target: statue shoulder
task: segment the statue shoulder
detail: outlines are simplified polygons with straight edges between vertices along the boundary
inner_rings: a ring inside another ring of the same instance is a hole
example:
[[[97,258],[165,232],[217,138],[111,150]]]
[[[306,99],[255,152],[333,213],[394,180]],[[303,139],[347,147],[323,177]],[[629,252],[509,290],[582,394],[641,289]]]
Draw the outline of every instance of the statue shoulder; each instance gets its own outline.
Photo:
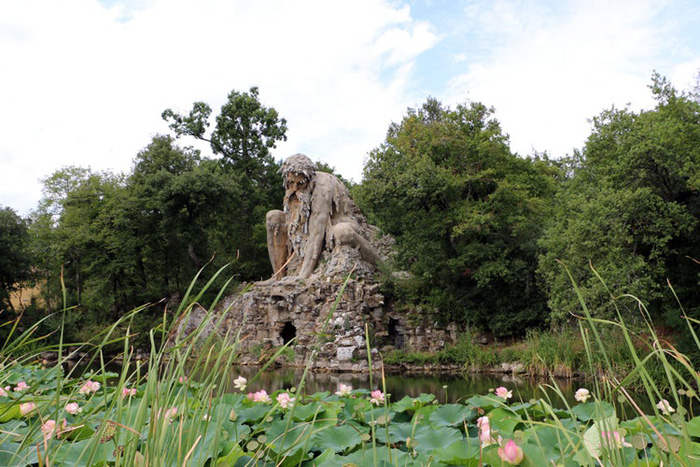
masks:
[[[316,172],[314,178],[314,192],[320,189],[320,191],[343,194],[350,196],[347,188],[335,175],[325,172]]]

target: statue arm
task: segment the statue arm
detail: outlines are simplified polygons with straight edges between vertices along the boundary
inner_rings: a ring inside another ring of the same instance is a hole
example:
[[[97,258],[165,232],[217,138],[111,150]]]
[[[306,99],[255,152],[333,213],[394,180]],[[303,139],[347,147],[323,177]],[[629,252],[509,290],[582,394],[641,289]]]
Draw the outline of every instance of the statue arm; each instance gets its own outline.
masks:
[[[311,275],[316,266],[321,255],[327,230],[328,232],[331,220],[332,200],[331,193],[325,183],[318,183],[315,187],[312,195],[311,204],[311,213],[309,219],[309,237],[306,245],[300,276],[305,279]]]
[[[309,277],[315,268],[321,255],[326,230],[326,226],[330,220],[329,214],[324,213],[317,213],[311,215],[309,226],[309,239],[306,246],[303,263],[300,273],[301,277],[305,279]]]

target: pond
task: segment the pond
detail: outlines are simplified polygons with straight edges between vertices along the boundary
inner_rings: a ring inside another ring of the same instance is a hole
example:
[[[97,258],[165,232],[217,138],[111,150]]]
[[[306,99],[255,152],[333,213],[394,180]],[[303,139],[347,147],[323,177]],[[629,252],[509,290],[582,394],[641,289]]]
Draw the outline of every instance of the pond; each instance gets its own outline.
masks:
[[[434,394],[440,403],[455,403],[477,394],[485,394],[501,385],[513,391],[514,399],[526,401],[535,398],[547,398],[541,385],[553,385],[552,381],[503,375],[465,375],[442,373],[423,374],[387,373],[383,384],[381,373],[374,373],[370,385],[370,375],[362,373],[332,373],[311,371],[307,374],[304,391],[308,394],[323,391],[336,392],[340,383],[350,385],[355,389],[364,388],[369,390],[382,389],[384,384],[393,401],[399,400],[405,396],[416,397],[422,393]],[[265,389],[268,393],[278,390],[296,388],[301,380],[304,369],[278,368],[269,368],[248,386],[250,391]],[[566,400],[573,404],[575,391],[579,388],[579,381],[565,380],[557,380],[556,383]],[[232,373],[232,379],[240,374],[250,381],[258,372],[260,368],[250,367],[237,367]],[[550,388],[547,392],[551,398],[557,397],[555,391]],[[556,406],[564,406],[563,400],[551,401]]]
[[[442,373],[421,374],[405,373],[386,373],[384,378],[386,391],[390,396],[390,401],[397,401],[405,396],[416,397],[423,393],[434,394],[440,403],[456,403],[463,402],[473,395],[486,394],[502,385],[513,392],[513,401],[529,401],[533,399],[543,399],[558,408],[565,408],[567,403],[572,406],[578,403],[574,398],[575,391],[584,386],[594,392],[593,382],[580,379],[550,379],[525,377],[497,374],[480,374],[466,375]],[[241,375],[250,381],[247,391],[257,391],[263,388],[269,393],[279,390],[287,390],[298,387],[303,374],[303,369],[283,368],[269,368],[253,381],[260,368],[253,367],[233,367],[231,374],[232,380]],[[374,373],[370,385],[370,375],[359,373],[333,373],[308,371],[304,390],[307,395],[323,391],[336,392],[340,383],[351,385],[353,389],[364,388],[370,390],[383,388],[381,373]],[[619,398],[617,402],[618,415],[622,418],[633,418],[639,415],[629,403],[620,404]],[[630,392],[636,403],[646,413],[654,412],[651,405],[644,394]]]
[[[390,395],[390,401],[395,402],[406,396],[416,397],[423,393],[435,395],[438,403],[460,403],[473,396],[487,394],[498,387],[503,386],[512,391],[514,401],[526,402],[535,399],[542,399],[549,402],[553,407],[565,409],[567,405],[572,406],[578,404],[573,395],[578,389],[584,387],[595,393],[595,385],[593,381],[583,379],[547,378],[488,373],[467,374],[443,373],[398,373],[386,372],[382,382],[382,373],[376,372],[371,375],[371,383],[369,373],[355,373],[321,372],[309,371],[306,376],[304,390],[306,394],[328,391],[332,393],[336,392],[341,384],[350,385],[354,389],[383,390]],[[270,367],[260,374],[261,367],[252,366],[232,366],[230,373],[229,391],[235,392],[233,380],[242,375],[249,381],[246,391],[253,392],[264,389],[269,393],[280,390],[288,390],[299,387],[304,372],[304,368]],[[639,413],[619,396],[615,402],[619,416],[624,419],[637,417]],[[653,413],[652,405],[645,394],[629,391],[635,402],[645,413]],[[687,409],[700,413],[700,405],[694,403],[692,408],[689,403]],[[121,367],[117,363],[107,369],[119,373]],[[199,379],[196,375],[191,375],[195,381]]]

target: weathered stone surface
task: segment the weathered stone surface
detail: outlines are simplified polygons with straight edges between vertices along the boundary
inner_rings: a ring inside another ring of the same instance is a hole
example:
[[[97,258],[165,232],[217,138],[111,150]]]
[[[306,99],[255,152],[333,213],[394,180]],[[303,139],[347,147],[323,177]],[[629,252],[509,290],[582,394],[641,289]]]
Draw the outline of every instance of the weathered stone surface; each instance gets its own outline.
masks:
[[[343,347],[339,346],[337,349],[337,360],[339,363],[342,362],[350,361],[353,359],[355,351],[356,351],[357,347],[353,346],[347,346]]]
[[[252,284],[252,289],[242,294],[227,297],[218,306],[216,313],[226,313],[217,331],[223,334],[227,331],[238,333],[241,340],[239,347],[241,363],[258,364],[261,358],[272,355],[273,351],[294,338],[295,361],[288,364],[332,371],[367,371],[368,367],[366,333],[370,334],[373,363],[380,364],[379,350],[406,349],[417,351],[439,351],[447,344],[456,342],[457,330],[455,326],[440,328],[433,325],[413,326],[408,323],[405,315],[397,312],[386,305],[376,283],[369,280],[352,278],[348,281],[344,290],[341,280],[273,281]],[[269,353],[254,350],[271,346]]]
[[[355,273],[365,276],[372,273],[372,267],[380,258],[373,236],[375,229],[370,227],[350,197],[347,187],[334,175],[316,170],[312,161],[306,155],[296,154],[288,158],[281,166],[285,191],[283,210],[270,211],[267,215],[267,240],[269,254],[274,273],[272,279],[280,279],[288,276],[306,279],[315,274],[325,278],[348,272],[348,267],[355,268]],[[323,267],[318,268],[319,261],[325,261]],[[354,261],[348,262],[348,255],[353,256]],[[331,253],[323,258],[324,253]]]
[[[340,369],[340,362],[359,363],[358,369],[363,369],[362,361],[366,364],[365,325],[374,326],[372,309],[366,302],[383,303],[383,297],[373,297],[380,292],[365,280],[351,279],[341,295],[343,284],[335,280],[280,281],[255,283],[251,290],[241,295],[228,297],[220,305],[221,309],[228,311],[222,323],[222,329],[234,329],[240,331],[242,359],[244,363],[256,363],[252,349],[268,339],[274,347],[282,346],[294,337],[295,365],[306,365],[314,356],[312,366],[319,368]]]
[[[438,351],[447,343],[455,343],[457,335],[455,326],[439,329],[431,323],[421,326],[409,326],[405,315],[395,312],[385,301],[375,277],[377,263],[392,254],[393,240],[389,237],[379,237],[377,228],[368,224],[349,196],[347,188],[333,175],[316,171],[307,156],[294,155],[282,165],[286,191],[283,211],[273,211],[267,216],[268,248],[275,273],[271,279],[250,284],[248,291],[225,298],[213,312],[222,318],[221,325],[207,331],[238,335],[240,362],[255,364],[271,356],[275,349],[293,340],[294,365],[334,371],[366,371],[368,367],[366,335],[370,336],[372,362],[379,363],[378,345],[422,351]],[[202,318],[195,316],[181,328],[186,333],[195,328]]]

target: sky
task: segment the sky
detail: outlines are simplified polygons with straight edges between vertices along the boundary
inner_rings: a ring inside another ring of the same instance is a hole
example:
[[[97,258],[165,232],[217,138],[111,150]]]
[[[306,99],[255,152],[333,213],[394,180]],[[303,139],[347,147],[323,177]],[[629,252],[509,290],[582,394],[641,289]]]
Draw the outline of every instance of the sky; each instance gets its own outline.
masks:
[[[355,0],[351,1],[299,0],[28,0],[3,3],[0,11],[0,204],[27,216],[42,197],[41,180],[65,166],[90,167],[93,171],[130,172],[135,155],[158,134],[171,134],[160,113],[167,108],[186,113],[197,100],[209,103],[216,114],[231,90],[244,91],[258,85],[262,104],[276,109],[288,122],[287,142],[279,143],[273,154],[278,160],[299,152],[335,167],[344,176],[359,182],[368,153],[383,142],[389,125],[433,96],[449,107],[475,100],[493,108],[504,132],[510,136],[511,149],[523,157],[541,151],[558,158],[582,147],[590,131],[589,119],[609,107],[654,108],[649,86],[654,70],[669,78],[678,90],[694,87],[700,68],[700,2],[693,0],[412,0]],[[201,148],[204,156],[213,156],[207,146],[183,137],[177,144]]]

